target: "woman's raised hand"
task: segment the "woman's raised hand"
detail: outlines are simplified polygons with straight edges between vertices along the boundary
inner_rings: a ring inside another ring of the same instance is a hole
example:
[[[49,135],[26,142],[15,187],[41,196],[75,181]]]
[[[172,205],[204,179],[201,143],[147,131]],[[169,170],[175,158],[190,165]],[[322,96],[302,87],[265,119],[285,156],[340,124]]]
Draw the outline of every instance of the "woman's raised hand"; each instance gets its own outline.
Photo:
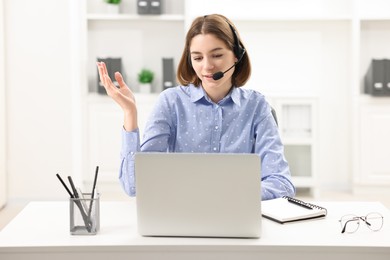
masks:
[[[108,74],[106,66],[104,62],[97,62],[97,65],[99,73],[100,79],[107,93],[107,95],[111,97],[122,109],[124,113],[124,126],[125,130],[130,131],[134,130],[138,127],[137,122],[137,111],[135,99],[134,95],[124,81],[122,75],[118,72],[115,73],[115,78],[119,85],[119,89],[115,86]]]

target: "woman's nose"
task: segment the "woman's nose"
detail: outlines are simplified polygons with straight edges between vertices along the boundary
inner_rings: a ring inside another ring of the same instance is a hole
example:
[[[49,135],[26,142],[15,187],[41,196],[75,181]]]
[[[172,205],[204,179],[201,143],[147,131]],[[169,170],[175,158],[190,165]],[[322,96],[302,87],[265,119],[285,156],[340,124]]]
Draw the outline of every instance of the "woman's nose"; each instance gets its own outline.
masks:
[[[207,70],[212,70],[214,68],[214,64],[212,60],[208,58],[205,58],[204,61],[204,68]]]

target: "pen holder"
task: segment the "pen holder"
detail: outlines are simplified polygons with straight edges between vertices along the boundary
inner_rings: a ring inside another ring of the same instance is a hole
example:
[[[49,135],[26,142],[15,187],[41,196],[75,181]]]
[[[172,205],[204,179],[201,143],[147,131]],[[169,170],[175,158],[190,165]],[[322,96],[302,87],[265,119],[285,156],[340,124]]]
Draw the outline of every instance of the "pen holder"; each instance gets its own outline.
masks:
[[[100,195],[98,192],[93,198],[91,193],[83,193],[79,195],[79,198],[70,198],[70,233],[73,235],[96,235],[100,228]]]

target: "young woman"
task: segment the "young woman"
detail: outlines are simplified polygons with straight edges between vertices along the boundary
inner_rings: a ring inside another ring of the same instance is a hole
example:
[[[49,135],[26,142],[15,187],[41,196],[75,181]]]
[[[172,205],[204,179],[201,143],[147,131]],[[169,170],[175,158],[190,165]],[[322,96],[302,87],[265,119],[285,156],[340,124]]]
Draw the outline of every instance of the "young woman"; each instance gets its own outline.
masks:
[[[136,196],[134,172],[134,153],[139,152],[176,152],[199,153],[255,153],[261,157],[262,165],[262,200],[271,199],[283,196],[294,196],[295,192],[276,123],[271,113],[271,109],[263,95],[253,90],[242,88],[249,78],[251,71],[251,67],[249,57],[232,22],[222,15],[215,14],[195,18],[186,36],[186,41],[177,73],[178,81],[182,85],[162,91],[145,128],[145,132],[141,144],[137,121],[137,109],[134,96],[123,80],[121,74],[117,72],[115,77],[121,88],[116,88],[109,77],[104,63],[98,63],[99,75],[108,95],[123,108],[124,115],[124,128],[122,132],[122,140],[121,163],[119,179],[126,193],[132,196]]]

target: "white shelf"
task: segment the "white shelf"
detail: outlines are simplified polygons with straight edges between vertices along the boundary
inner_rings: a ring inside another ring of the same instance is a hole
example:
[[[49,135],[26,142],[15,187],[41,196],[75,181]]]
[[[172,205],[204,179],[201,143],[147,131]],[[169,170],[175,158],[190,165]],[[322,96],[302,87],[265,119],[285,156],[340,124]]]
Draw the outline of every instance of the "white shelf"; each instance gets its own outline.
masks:
[[[92,93],[88,93],[87,98],[86,98],[88,102],[103,103],[107,103],[114,104],[113,100],[107,95],[106,94]],[[146,100],[151,99],[155,100],[158,97],[159,93],[143,93],[133,92],[134,95],[137,102],[139,101],[137,100]]]
[[[390,16],[365,16],[363,17],[359,17],[359,20],[364,22],[365,21],[390,21]]]
[[[307,15],[303,16],[297,15],[298,16],[290,15],[286,15],[288,16],[282,15],[283,16],[267,15],[259,15],[261,16],[249,17],[231,17],[232,20],[240,22],[271,22],[276,21],[274,22],[281,21],[300,21],[304,22],[319,21],[349,21],[353,19],[353,16],[349,15],[330,16],[312,15]]]
[[[140,22],[149,21],[178,21],[183,22],[184,20],[184,15],[177,14],[173,14],[151,15],[146,15],[124,14],[87,14],[87,20],[90,21],[102,21],[100,20],[109,21],[136,21]]]

